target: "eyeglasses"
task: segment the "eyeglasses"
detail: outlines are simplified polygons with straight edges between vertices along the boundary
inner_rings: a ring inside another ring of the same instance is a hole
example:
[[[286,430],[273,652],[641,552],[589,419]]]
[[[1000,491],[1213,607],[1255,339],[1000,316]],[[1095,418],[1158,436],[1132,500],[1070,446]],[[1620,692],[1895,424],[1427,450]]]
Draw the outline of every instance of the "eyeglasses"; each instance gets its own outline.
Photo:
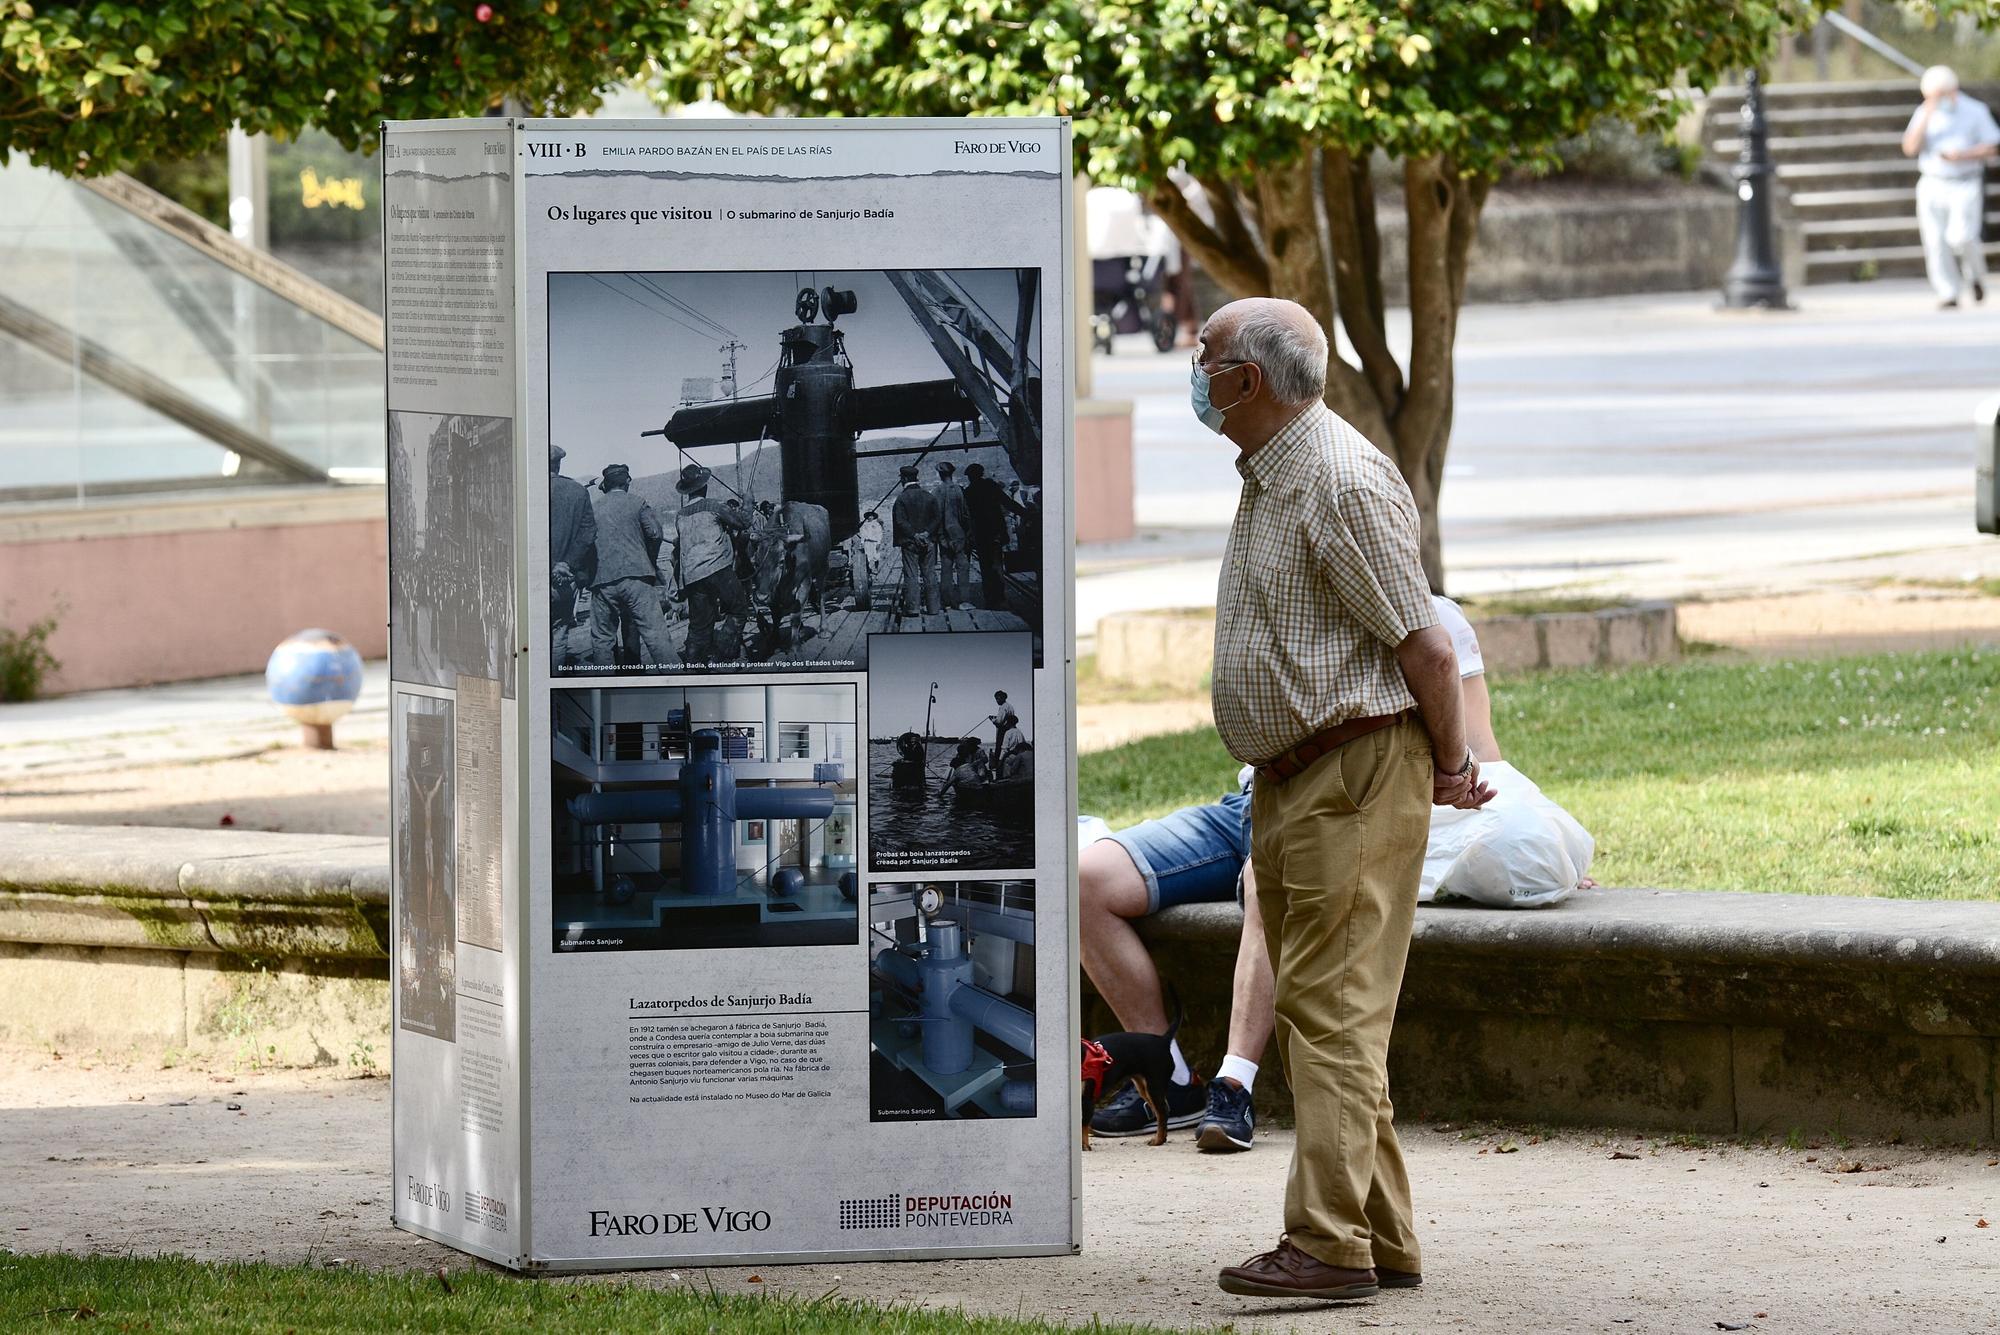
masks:
[[[1202,368],[1204,349],[1198,346],[1191,354],[1191,370],[1198,370]],[[1239,359],[1218,368],[1220,370],[1226,370],[1250,364],[1248,361]]]

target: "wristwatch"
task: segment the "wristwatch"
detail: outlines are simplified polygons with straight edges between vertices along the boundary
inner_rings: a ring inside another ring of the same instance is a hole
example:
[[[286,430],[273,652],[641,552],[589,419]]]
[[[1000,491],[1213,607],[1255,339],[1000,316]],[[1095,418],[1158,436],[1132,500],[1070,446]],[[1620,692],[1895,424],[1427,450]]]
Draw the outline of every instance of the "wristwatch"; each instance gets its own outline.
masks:
[[[1473,773],[1476,763],[1474,755],[1468,747],[1464,764],[1455,771],[1450,772],[1450,778],[1467,778]]]

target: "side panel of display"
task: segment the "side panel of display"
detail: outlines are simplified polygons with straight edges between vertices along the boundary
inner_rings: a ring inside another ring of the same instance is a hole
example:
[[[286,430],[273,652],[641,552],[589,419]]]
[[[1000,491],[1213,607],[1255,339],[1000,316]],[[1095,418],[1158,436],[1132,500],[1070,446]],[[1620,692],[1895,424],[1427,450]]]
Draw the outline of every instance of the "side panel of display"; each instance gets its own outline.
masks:
[[[549,485],[527,494],[528,606],[550,618],[526,640],[528,883],[534,1262],[562,1267],[845,1257],[1052,1253],[1075,1249],[1078,1147],[1072,903],[1074,810],[1070,679],[1067,140],[1060,122],[545,123],[524,127],[523,430],[529,459],[549,458]]]
[[[514,311],[515,176],[509,129],[503,122],[457,122],[448,127],[397,126],[383,142],[392,711],[392,913],[394,1222],[492,1259],[514,1264],[522,1254],[519,959],[518,780],[515,505],[519,488]]]

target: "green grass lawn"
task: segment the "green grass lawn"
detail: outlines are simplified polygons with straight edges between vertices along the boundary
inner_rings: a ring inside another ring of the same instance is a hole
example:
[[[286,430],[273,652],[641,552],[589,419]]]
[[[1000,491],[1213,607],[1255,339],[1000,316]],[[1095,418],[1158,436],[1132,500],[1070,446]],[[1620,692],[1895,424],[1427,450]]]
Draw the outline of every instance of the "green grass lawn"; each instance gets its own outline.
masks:
[[[835,1332],[884,1332],[899,1335],[1040,1335],[1059,1328],[1046,1323],[877,1306],[829,1296],[816,1301],[716,1295],[704,1287],[647,1289],[616,1281],[534,1281],[483,1270],[459,1270],[443,1281],[436,1275],[388,1274],[254,1264],[206,1264],[175,1258],[81,1257],[0,1253],[0,1326],[12,1331],[69,1328],[174,1332],[298,1330],[318,1332],[691,1331],[749,1335],[818,1335]],[[1105,1324],[1086,1328],[1114,1335],[1160,1328]]]
[[[1507,758],[1574,814],[1597,839],[1593,876],[1611,885],[1915,898],[2000,899],[2000,654],[1958,652],[1789,662],[1696,661],[1612,673],[1587,671],[1495,680],[1494,728]],[[1082,807],[1117,826],[1221,793],[1236,769],[1211,731],[1150,739],[1079,759]]]

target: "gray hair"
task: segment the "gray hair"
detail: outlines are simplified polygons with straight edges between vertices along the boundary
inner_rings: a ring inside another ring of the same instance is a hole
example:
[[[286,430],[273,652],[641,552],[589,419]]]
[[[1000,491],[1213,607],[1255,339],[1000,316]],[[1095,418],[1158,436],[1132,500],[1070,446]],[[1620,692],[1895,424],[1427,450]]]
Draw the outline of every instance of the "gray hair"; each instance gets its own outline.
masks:
[[[1329,349],[1325,333],[1313,320],[1290,321],[1274,310],[1253,308],[1238,315],[1229,328],[1227,341],[1229,358],[1256,364],[1263,372],[1274,398],[1284,404],[1304,403],[1324,396]]]
[[[1951,67],[1943,65],[1934,65],[1925,70],[1920,81],[1920,92],[1927,97],[1937,94],[1958,91],[1959,81],[1955,72]]]

